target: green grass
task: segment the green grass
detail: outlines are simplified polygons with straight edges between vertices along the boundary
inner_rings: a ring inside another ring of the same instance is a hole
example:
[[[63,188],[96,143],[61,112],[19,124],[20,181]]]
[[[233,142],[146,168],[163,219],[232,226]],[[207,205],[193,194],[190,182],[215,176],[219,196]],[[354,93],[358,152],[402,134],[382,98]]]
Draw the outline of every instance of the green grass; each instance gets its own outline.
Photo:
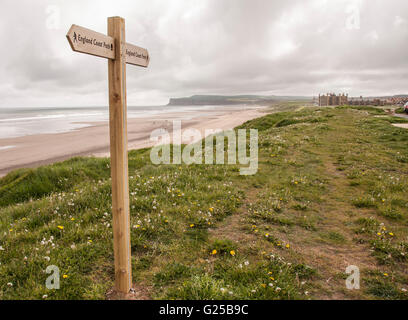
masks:
[[[9,174],[4,178],[0,180],[0,206],[3,207],[7,205],[16,204],[31,199],[35,200],[57,191],[65,191],[70,189],[75,185],[86,179],[105,179],[109,177],[109,171],[107,169],[109,165],[108,159],[85,158],[73,158],[65,162],[49,166],[41,167],[37,169],[22,169],[16,170]]]
[[[133,281],[149,298],[160,299],[304,299],[337,298],[360,299],[406,299],[407,280],[408,188],[408,131],[391,125],[406,120],[390,117],[380,108],[362,106],[329,108],[317,108],[290,102],[272,106],[266,116],[247,122],[238,128],[259,129],[259,170],[255,176],[239,176],[239,165],[151,165],[149,149],[129,152],[129,176]],[[55,299],[104,299],[114,282],[110,174],[109,159],[75,158],[67,161],[34,169],[15,170],[0,180],[0,299]],[[343,277],[346,266],[344,261],[359,266],[362,271],[362,290],[346,291]],[[60,291],[45,289],[46,269],[50,264],[58,266],[62,274]]]
[[[332,243],[336,243],[340,244],[346,242],[346,240],[344,236],[340,233],[335,231],[328,231],[330,232],[325,232],[320,235],[321,238],[325,241],[331,242]]]

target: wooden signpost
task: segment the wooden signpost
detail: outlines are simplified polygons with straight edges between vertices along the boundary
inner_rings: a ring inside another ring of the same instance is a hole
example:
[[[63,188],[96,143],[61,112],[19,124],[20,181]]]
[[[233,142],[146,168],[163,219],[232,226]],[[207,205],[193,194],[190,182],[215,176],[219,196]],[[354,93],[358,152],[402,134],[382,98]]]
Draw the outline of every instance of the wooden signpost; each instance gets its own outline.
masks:
[[[130,237],[129,197],[128,174],[127,131],[126,71],[126,64],[130,64],[144,67],[148,66],[150,58],[147,50],[131,44],[127,44],[125,40],[125,20],[120,17],[109,17],[108,22],[108,36],[73,24],[66,36],[73,51],[84,53],[108,59],[109,97],[109,116],[112,194],[112,202],[115,272],[115,287],[118,292],[128,293],[132,286],[131,263]]]

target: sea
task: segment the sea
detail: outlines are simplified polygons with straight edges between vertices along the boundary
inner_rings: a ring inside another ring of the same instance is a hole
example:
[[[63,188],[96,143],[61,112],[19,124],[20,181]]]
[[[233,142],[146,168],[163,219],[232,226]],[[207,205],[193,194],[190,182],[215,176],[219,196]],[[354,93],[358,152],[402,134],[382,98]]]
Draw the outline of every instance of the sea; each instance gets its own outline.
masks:
[[[21,137],[29,135],[40,134],[60,133],[78,129],[92,125],[92,123],[102,121],[108,121],[109,113],[108,107],[89,107],[27,108],[0,108],[0,139]],[[221,107],[213,105],[196,106],[166,106],[130,106],[127,113],[128,119],[135,118],[148,118],[155,115],[170,113],[175,113],[179,115],[182,120],[191,118],[191,112],[194,112],[194,116],[211,114]],[[251,107],[234,105],[232,106],[222,106],[222,109],[229,108],[232,110],[249,108]],[[0,150],[13,146],[0,146]]]

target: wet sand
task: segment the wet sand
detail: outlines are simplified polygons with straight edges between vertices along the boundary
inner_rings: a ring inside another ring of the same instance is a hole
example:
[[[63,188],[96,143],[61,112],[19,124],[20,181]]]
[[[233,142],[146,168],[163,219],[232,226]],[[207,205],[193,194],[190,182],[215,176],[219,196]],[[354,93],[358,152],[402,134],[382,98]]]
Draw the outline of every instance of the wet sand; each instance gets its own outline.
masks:
[[[63,133],[49,134],[40,134],[14,138],[0,139],[0,177],[13,170],[18,168],[35,167],[68,159],[75,156],[90,156],[105,157],[109,156],[109,130],[108,121],[91,123],[91,126]],[[173,120],[181,120],[182,131],[191,128],[198,129],[204,138],[204,129],[219,129],[226,130],[231,129],[249,120],[262,116],[263,112],[259,109],[252,108],[244,110],[233,110],[221,107],[204,116],[198,116],[191,112],[182,114],[184,121],[180,117],[180,113],[168,113],[140,119],[128,119],[128,150],[150,147],[155,143],[150,141],[150,135],[153,130],[164,127],[170,134],[173,129]]]

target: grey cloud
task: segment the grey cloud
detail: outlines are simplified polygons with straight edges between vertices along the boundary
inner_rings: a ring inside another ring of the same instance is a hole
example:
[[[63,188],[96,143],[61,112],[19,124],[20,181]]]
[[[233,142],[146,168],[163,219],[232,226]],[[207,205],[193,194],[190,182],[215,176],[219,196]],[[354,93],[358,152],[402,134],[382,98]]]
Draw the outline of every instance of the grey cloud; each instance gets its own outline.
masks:
[[[105,60],[72,52],[65,38],[70,25],[74,23],[105,33],[107,16],[120,15],[126,18],[127,41],[148,48],[151,56],[151,63],[148,69],[128,67],[128,104],[149,104],[166,103],[169,97],[203,93],[232,94],[245,93],[315,95],[323,91],[347,91],[355,95],[367,95],[407,93],[408,61],[406,57],[408,46],[408,2],[401,0],[345,0],[333,1],[315,0],[301,1],[235,0],[123,1],[82,1],[40,0],[35,2],[27,0],[15,1],[3,0],[0,5],[0,43],[8,43],[8,50],[2,50],[0,62],[0,106],[21,105],[86,105],[107,104],[107,64]],[[50,5],[56,7],[60,14],[59,28],[55,30],[47,28]],[[346,23],[350,16],[350,7],[359,9],[360,29],[346,29]]]

